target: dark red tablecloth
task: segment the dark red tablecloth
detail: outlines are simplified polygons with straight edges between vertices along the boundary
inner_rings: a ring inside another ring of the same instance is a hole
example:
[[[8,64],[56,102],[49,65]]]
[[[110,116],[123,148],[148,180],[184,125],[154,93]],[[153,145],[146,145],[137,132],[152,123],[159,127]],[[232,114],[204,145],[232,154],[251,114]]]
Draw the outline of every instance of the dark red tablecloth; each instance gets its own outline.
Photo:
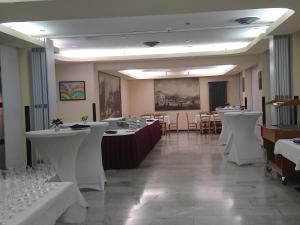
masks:
[[[161,133],[159,122],[155,121],[153,124],[146,126],[134,134],[130,135],[120,136],[104,136],[102,142],[102,153],[103,165],[105,170],[112,169],[126,169],[135,168],[139,166],[139,165],[153,148],[160,139],[162,134]]]

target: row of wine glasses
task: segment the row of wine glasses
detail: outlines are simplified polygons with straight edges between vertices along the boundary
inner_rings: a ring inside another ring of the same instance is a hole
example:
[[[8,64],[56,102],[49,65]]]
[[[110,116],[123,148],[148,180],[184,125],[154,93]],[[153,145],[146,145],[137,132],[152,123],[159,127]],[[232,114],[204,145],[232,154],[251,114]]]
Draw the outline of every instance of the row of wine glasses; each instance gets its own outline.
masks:
[[[12,219],[14,215],[21,212],[31,205],[36,201],[41,198],[55,187],[55,183],[48,182],[51,178],[55,176],[55,172],[53,166],[42,163],[32,168],[31,167],[21,168],[9,168],[5,170],[0,170],[0,225],[5,225],[8,220]]]

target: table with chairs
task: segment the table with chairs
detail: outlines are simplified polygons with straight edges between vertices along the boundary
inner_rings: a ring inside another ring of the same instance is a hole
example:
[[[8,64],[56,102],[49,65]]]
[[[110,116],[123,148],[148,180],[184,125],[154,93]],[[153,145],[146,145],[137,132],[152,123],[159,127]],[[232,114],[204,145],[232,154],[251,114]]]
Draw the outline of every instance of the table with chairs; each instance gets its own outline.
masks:
[[[217,134],[221,132],[222,128],[222,123],[220,118],[217,112],[200,112],[200,113],[195,115],[195,118],[194,123],[196,123],[199,128],[201,134]]]

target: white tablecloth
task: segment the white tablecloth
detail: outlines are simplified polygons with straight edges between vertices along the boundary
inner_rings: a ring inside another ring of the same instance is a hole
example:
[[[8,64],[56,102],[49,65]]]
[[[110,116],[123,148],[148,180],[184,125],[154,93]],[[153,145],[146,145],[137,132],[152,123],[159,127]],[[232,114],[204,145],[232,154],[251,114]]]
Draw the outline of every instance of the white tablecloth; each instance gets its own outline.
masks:
[[[62,183],[57,183],[57,185],[53,190],[49,191],[46,195],[39,199],[30,206],[23,211],[13,216],[11,220],[7,221],[7,225],[54,225],[57,219],[61,218],[60,220],[65,223],[81,223],[85,221],[86,217],[86,210],[82,211],[78,211],[78,207],[76,212],[71,212],[72,218],[69,217],[69,211],[75,211],[72,208],[76,202],[77,197],[76,194],[76,188],[73,183],[67,182],[60,182]]]
[[[55,131],[52,129],[48,130],[43,130],[27,132],[26,137],[30,139],[33,145],[42,155],[44,159],[49,161],[54,167],[57,175],[60,181],[73,182],[77,187],[76,171],[76,165],[77,155],[80,146],[83,141],[86,137],[91,131],[90,129],[80,130],[62,129],[59,131]],[[77,200],[80,206],[87,207],[87,204],[84,198],[81,194],[78,188],[77,189]]]
[[[282,140],[278,140],[275,145],[274,152],[275,154],[279,154],[286,158],[287,159],[295,163],[296,165],[295,170],[300,170],[300,145],[293,143],[293,141],[289,139],[280,139]]]
[[[224,108],[216,110],[218,113],[222,124],[222,128],[221,133],[219,137],[219,144],[223,145],[227,145],[229,141],[230,137],[232,134],[232,133],[228,125],[225,116],[224,118],[224,113],[231,112],[242,112],[241,110],[229,109],[222,109]]]
[[[224,116],[232,132],[227,148],[228,150],[228,156],[227,160],[235,163],[239,165],[259,162],[263,162],[263,152],[260,147],[260,143],[255,134],[255,128],[257,121],[262,114],[263,113],[257,112],[246,112],[242,113],[238,112],[229,112],[224,114]]]
[[[87,125],[91,126],[91,133],[87,135],[87,136],[81,144],[79,150],[77,157],[76,168],[76,175],[79,188],[89,188],[97,190],[104,190],[104,186],[106,179],[103,167],[102,160],[101,144],[103,135],[109,124],[106,122],[88,122],[83,125]],[[64,126],[71,126],[76,123],[68,123]],[[80,122],[79,122],[77,124],[84,124]]]
[[[161,119],[165,122],[166,122],[167,125],[170,125],[170,117],[167,115],[163,116],[157,116],[154,118],[158,119],[162,120]]]

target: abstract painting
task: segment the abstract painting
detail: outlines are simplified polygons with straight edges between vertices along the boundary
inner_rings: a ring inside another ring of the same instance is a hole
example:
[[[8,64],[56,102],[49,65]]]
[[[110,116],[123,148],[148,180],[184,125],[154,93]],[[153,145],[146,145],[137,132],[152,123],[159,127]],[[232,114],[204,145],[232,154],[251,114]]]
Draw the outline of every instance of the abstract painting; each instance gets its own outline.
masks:
[[[180,78],[178,79],[164,79],[154,80],[155,110],[156,111],[179,110],[183,110],[200,109],[200,93],[199,78]]]
[[[63,101],[81,100],[85,100],[86,99],[85,88],[85,81],[60,81],[59,84],[59,90],[60,100]]]
[[[117,117],[121,117],[122,116],[121,105],[121,96],[120,79],[119,77],[108,74],[102,73],[104,72],[99,72],[98,76],[99,80],[99,89],[100,97],[99,95],[100,105],[100,118],[101,120],[109,118]]]

